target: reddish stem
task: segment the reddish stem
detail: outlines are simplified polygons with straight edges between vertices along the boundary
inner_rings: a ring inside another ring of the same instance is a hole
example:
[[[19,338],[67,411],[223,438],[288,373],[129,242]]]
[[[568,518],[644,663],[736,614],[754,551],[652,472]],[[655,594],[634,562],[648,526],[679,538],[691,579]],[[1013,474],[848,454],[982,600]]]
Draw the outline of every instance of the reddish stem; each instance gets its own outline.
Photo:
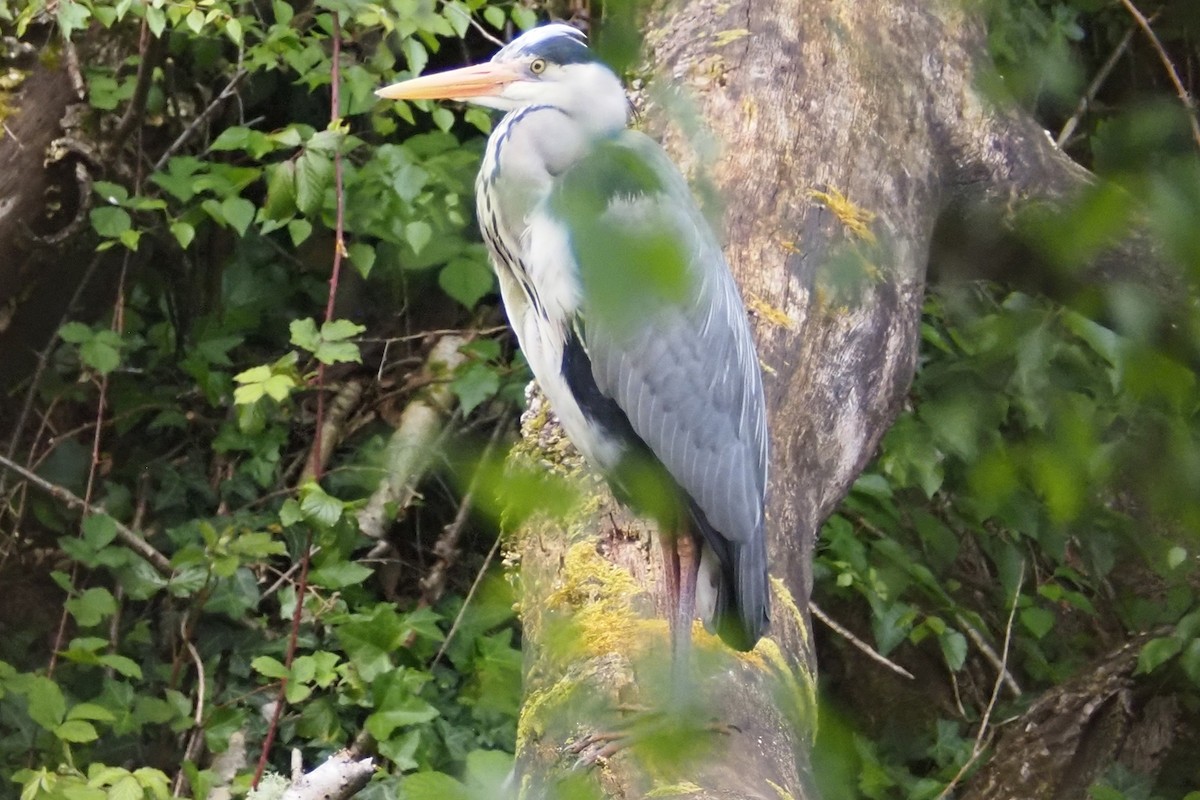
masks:
[[[344,208],[343,165],[340,151],[335,151],[334,162],[336,219],[335,224],[335,241],[328,297],[325,314],[325,322],[332,321],[343,258],[345,254],[344,235]],[[313,535],[309,530],[301,557],[301,569],[285,662],[285,666],[290,670],[296,652],[303,604],[307,588],[307,579]],[[340,65],[341,47],[339,14],[335,10],[331,14],[333,33],[331,75],[331,125],[340,121]],[[286,701],[287,677],[281,680],[274,710],[261,751],[252,785],[257,787],[264,771]],[[319,481],[322,473],[321,436],[325,413],[324,364],[319,364],[316,378],[317,402],[314,445],[312,451],[314,479]]]

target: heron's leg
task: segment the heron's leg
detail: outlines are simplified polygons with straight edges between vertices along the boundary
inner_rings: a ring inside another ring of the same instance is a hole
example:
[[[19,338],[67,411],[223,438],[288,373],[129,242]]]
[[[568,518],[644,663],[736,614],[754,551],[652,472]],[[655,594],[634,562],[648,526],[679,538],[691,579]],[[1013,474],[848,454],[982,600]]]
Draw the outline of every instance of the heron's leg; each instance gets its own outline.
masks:
[[[659,537],[659,541],[662,552],[664,567],[664,575],[666,583],[667,602],[665,615],[667,619],[673,642],[675,638],[676,622],[680,598],[680,562],[675,542],[679,534],[668,533],[664,532]]]
[[[678,564],[678,593],[674,623],[672,627],[672,685],[683,692],[690,683],[690,656],[692,627],[695,616],[696,591],[700,561],[700,555],[695,538],[685,529],[675,537],[674,547]]]

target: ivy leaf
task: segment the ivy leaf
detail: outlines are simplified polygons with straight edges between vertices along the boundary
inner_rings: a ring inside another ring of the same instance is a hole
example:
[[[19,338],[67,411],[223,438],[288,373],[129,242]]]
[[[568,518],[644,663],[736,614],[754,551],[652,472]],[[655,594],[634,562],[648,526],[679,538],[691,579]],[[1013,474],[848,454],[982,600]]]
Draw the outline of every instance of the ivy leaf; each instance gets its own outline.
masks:
[[[315,585],[330,589],[339,589],[361,583],[374,574],[374,570],[370,568],[354,562],[346,561],[335,561],[314,570],[310,574],[310,581]]]
[[[472,796],[467,787],[452,777],[441,772],[420,772],[407,777],[402,784],[405,795],[410,800],[473,800]]]
[[[333,526],[342,516],[345,506],[344,502],[328,494],[315,482],[309,482],[302,488],[301,509],[307,519],[314,520],[326,526]]]

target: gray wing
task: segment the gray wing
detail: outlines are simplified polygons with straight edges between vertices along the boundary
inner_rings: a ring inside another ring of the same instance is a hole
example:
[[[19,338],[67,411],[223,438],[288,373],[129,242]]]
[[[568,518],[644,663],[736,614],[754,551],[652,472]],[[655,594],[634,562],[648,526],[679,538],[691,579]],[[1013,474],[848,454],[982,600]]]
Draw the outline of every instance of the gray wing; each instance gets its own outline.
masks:
[[[767,437],[761,373],[743,303],[715,237],[697,208],[685,181],[657,144],[640,133],[629,131],[602,146],[560,178],[552,199],[568,229],[582,287],[582,335],[597,387],[623,410],[633,428],[726,543],[741,612],[751,629],[760,631],[766,620],[766,569],[763,536],[763,508],[766,479]]]

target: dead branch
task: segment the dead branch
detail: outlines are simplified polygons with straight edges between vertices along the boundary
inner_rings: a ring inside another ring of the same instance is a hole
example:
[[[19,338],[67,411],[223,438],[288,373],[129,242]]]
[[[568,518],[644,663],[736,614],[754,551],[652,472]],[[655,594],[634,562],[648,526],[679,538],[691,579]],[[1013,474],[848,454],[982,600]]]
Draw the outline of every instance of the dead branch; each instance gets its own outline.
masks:
[[[306,774],[294,776],[291,784],[282,795],[282,800],[347,800],[367,785],[374,770],[374,761],[370,757],[357,760],[346,750],[341,750],[331,756],[324,762]]]
[[[454,404],[453,394],[447,382],[432,382],[406,407],[386,449],[386,474],[358,517],[361,532],[377,540],[383,540],[385,523],[410,504],[415,496],[415,485],[428,464],[434,443],[442,431],[448,411]],[[432,348],[426,362],[426,370],[432,374],[442,374],[452,372],[467,359],[459,350],[468,341],[460,333],[442,337]]]
[[[337,443],[342,437],[346,420],[362,398],[364,387],[364,380],[352,379],[343,384],[334,397],[317,432],[317,437],[309,457],[304,460],[304,467],[299,480],[300,485],[315,479],[317,475],[323,473]]]
[[[8,458],[0,455],[0,465],[16,473],[25,479],[73,508],[77,508],[89,514],[104,514],[104,511],[86,502],[65,488],[49,482]],[[117,520],[113,519],[118,538],[128,547],[146,560],[162,575],[168,577],[173,573],[169,560],[146,541],[142,535]]]

